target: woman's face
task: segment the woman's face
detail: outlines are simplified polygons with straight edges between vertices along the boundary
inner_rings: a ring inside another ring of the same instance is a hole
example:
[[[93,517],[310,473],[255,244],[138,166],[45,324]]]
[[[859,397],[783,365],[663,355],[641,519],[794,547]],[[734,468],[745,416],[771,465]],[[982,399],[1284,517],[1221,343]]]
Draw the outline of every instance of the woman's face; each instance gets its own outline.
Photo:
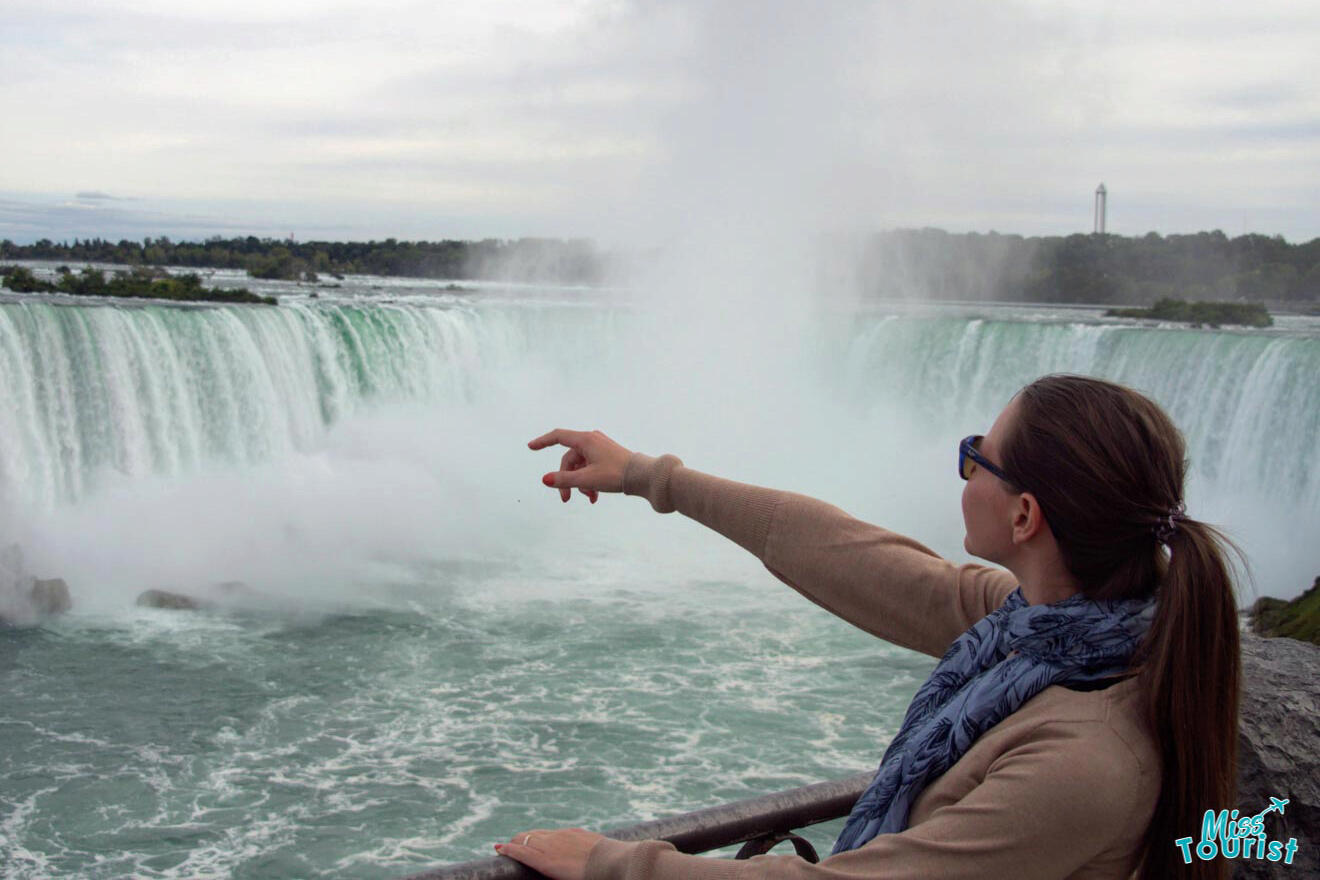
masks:
[[[963,546],[968,553],[1003,565],[1013,550],[1012,528],[1017,496],[1011,486],[982,467],[969,463],[972,471],[964,486],[962,497],[962,508],[966,533]],[[1000,414],[977,447],[979,452],[992,463],[1000,466],[1003,439],[1011,427],[1018,406],[1016,397]]]

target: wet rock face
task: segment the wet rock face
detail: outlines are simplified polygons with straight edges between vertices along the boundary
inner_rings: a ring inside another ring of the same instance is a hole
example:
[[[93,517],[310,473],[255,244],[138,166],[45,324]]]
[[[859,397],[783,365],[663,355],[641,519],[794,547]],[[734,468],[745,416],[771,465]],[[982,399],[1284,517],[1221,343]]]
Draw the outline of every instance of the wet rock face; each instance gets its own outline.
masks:
[[[150,589],[140,594],[136,600],[136,606],[176,610],[195,610],[210,607],[212,603],[183,594],[155,589]]]
[[[71,610],[72,604],[70,593],[67,583],[60,577],[50,579],[34,579],[29,595],[33,611],[38,615],[45,616],[60,614]]]
[[[1268,805],[1270,797],[1289,799],[1283,815],[1270,814],[1265,825],[1270,840],[1296,838],[1298,846],[1292,865],[1253,860],[1237,860],[1235,878],[1285,878],[1320,877],[1320,648],[1291,638],[1263,638],[1244,632],[1242,639],[1243,684],[1239,733],[1239,791],[1236,806],[1246,811],[1258,811]]]
[[[41,619],[67,612],[73,607],[68,584],[61,578],[45,579],[22,577],[8,589],[0,585],[0,626],[26,626],[38,623]]]
[[[0,546],[0,626],[25,626],[35,624],[43,618],[69,611],[73,607],[68,584],[61,578],[42,579],[32,577],[28,572],[21,546],[15,543]]]

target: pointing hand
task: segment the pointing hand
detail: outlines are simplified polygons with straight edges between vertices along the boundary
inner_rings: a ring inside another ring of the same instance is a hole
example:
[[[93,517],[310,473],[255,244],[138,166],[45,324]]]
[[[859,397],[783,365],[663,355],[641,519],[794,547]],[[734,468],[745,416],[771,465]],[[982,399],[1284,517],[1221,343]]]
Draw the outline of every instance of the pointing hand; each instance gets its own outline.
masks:
[[[555,429],[529,442],[529,448],[537,450],[556,445],[569,447],[562,457],[559,471],[545,474],[542,480],[545,485],[559,490],[562,501],[568,502],[572,489],[576,488],[595,503],[599,492],[622,492],[623,471],[632,453],[599,431],[582,432],[563,429]]]

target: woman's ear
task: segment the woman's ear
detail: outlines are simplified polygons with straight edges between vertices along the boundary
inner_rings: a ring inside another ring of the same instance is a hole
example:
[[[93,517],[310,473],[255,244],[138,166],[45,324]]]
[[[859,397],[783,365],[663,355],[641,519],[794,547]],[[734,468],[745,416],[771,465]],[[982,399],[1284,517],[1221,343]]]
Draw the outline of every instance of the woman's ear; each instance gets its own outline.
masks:
[[[1012,537],[1014,544],[1023,544],[1029,541],[1043,530],[1049,531],[1041,508],[1033,493],[1025,492],[1018,495],[1013,508]]]

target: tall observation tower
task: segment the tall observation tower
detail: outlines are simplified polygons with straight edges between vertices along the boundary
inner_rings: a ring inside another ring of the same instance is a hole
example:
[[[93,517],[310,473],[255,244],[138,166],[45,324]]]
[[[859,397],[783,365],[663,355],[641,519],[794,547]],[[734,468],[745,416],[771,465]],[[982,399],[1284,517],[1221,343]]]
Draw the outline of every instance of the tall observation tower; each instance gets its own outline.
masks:
[[[1106,211],[1107,189],[1102,181],[1095,191],[1094,222],[1094,233],[1099,234],[1104,234],[1106,225]]]

